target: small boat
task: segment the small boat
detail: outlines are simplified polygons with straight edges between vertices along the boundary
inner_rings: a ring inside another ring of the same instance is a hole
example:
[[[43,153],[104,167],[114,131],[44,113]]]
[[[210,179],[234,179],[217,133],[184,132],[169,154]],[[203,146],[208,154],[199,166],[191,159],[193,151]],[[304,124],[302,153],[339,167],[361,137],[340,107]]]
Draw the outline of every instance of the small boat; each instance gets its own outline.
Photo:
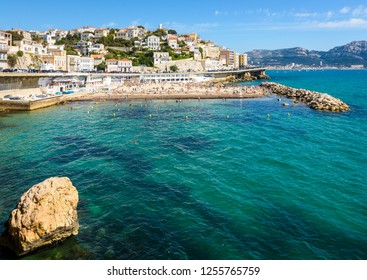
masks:
[[[65,94],[71,94],[75,92],[73,90],[69,90],[62,93]]]

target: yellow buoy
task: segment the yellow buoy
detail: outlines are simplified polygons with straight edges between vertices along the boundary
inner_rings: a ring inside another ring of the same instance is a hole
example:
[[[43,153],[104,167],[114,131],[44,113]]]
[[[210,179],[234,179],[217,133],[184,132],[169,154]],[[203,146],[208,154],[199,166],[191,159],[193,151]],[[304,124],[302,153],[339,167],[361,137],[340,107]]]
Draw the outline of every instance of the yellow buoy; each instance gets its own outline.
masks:
[[[186,121],[188,119],[190,118],[187,116],[185,116]]]
[[[267,118],[270,119],[270,114],[267,114]]]
[[[152,118],[152,116],[153,115],[149,114],[149,118]]]
[[[229,116],[227,114],[226,118],[229,119]]]

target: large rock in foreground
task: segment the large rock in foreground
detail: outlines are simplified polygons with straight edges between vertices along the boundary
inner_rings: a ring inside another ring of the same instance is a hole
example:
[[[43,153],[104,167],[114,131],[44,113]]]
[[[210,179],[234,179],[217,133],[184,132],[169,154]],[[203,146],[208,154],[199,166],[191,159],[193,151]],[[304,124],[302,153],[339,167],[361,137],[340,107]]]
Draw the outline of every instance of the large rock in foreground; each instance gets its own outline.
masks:
[[[7,229],[5,233],[6,238],[3,237],[3,240],[7,239],[6,246],[10,247],[18,255],[23,255],[45,246],[54,244],[56,242],[63,240],[72,235],[77,235],[79,226],[76,208],[78,203],[78,192],[67,177],[52,177],[34,186],[24,193],[15,209],[11,213],[7,225]]]

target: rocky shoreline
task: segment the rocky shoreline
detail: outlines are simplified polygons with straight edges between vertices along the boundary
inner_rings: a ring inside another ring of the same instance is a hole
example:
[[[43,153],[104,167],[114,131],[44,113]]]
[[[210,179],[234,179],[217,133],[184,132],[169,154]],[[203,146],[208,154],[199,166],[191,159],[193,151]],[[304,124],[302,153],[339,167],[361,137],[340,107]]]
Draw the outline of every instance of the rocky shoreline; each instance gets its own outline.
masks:
[[[295,100],[295,102],[303,102],[309,107],[313,109],[326,111],[337,112],[342,112],[346,111],[350,109],[350,107],[342,101],[328,94],[311,91],[309,90],[293,88],[272,82],[264,82],[259,85],[266,89],[275,94],[289,98]]]

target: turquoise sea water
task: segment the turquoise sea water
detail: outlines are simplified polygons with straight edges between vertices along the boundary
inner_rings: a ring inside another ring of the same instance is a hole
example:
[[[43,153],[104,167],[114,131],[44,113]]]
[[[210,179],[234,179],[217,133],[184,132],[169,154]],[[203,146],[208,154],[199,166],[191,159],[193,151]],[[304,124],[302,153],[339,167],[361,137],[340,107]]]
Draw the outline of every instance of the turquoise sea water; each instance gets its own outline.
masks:
[[[61,245],[25,257],[25,259],[367,259],[367,186],[366,182],[367,158],[367,71],[267,71],[272,81],[328,93],[341,99],[351,106],[351,110],[344,113],[319,112],[302,105],[282,107],[276,96],[247,100],[195,100],[178,103],[174,101],[151,101],[83,103],[54,107],[31,112],[0,114],[0,231],[22,194],[33,185],[51,176],[68,176],[78,189],[80,200],[78,210],[80,225],[79,235],[69,239]],[[6,251],[0,249],[0,259],[14,258]]]

